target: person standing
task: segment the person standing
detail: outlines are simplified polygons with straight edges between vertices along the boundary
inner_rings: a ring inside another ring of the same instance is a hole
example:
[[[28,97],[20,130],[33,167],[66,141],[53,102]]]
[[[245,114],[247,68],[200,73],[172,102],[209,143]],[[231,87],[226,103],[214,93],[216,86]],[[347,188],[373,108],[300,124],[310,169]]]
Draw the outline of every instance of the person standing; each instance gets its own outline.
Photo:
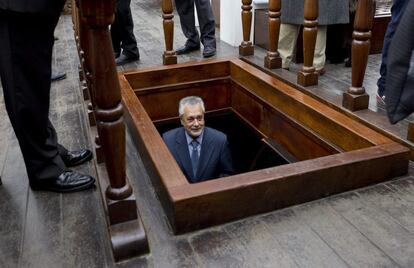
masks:
[[[21,149],[25,163],[30,185],[33,190],[42,190],[60,192],[72,192],[90,188],[94,183],[94,177],[69,170],[66,168],[84,163],[92,158],[92,153],[88,150],[83,150],[72,152],[67,150],[58,143],[56,131],[49,119],[50,91],[51,83],[51,63],[54,40],[54,31],[64,4],[65,0],[39,0],[35,1],[15,0],[11,1],[5,0],[0,0],[0,74],[6,109]]]
[[[180,18],[181,27],[184,34],[187,39],[186,44],[175,51],[178,55],[187,53],[201,49],[200,48],[200,40],[204,47],[203,57],[210,57],[216,55],[215,22],[210,0],[175,0],[176,7]],[[195,26],[194,5],[196,5],[197,13],[200,26],[201,37],[199,34]]]
[[[326,46],[327,25],[334,24],[344,24],[349,22],[349,0],[339,0],[335,1],[327,0],[319,0],[319,12],[317,30],[318,28],[314,56],[314,66],[317,72],[321,75],[325,73],[325,69],[324,69],[326,58],[325,54]],[[304,0],[282,0],[281,21],[281,26],[280,30],[278,51],[282,59],[282,67],[288,69],[290,65],[293,55],[299,33],[300,27],[304,22]]]
[[[391,19],[388,25],[384,38],[382,54],[382,60],[380,68],[380,76],[377,82],[378,89],[377,90],[377,101],[383,104],[385,103],[386,78],[387,74],[387,67],[388,51],[395,32],[409,0],[394,0],[391,9]]]
[[[110,29],[113,48],[114,49],[115,61],[117,65],[124,65],[124,64],[139,60],[140,57],[139,50],[137,46],[137,42],[133,31],[134,25],[131,11],[130,6],[131,0],[116,0],[117,7],[116,8],[115,19]]]

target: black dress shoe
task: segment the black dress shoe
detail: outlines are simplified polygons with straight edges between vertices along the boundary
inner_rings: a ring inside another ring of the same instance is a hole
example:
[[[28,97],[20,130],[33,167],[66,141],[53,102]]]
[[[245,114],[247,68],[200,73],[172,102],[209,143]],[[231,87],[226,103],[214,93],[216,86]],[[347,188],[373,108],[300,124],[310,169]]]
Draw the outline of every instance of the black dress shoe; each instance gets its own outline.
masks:
[[[214,56],[216,53],[216,48],[208,46],[204,48],[203,53],[203,57],[207,58],[210,57]]]
[[[33,190],[39,190],[56,192],[63,193],[74,192],[84,190],[90,188],[94,184],[95,180],[93,177],[69,170],[70,171],[65,171],[59,176],[55,179],[51,180],[46,180],[39,182],[30,182],[30,185]]]
[[[61,154],[61,157],[67,168],[68,167],[72,167],[83,164],[84,163],[92,159],[92,155],[93,156],[91,151],[87,149],[81,149],[83,150],[73,151],[68,151],[64,154]]]
[[[181,47],[176,50],[176,54],[179,55],[186,54],[200,49],[200,48],[199,44],[198,46],[189,46],[185,45]]]
[[[52,73],[51,78],[51,80],[52,82],[62,80],[66,78],[66,73]]]
[[[139,56],[137,56],[131,57],[124,54],[121,54],[120,56],[115,59],[116,65],[118,65],[118,66],[126,64],[132,62],[137,61],[139,60]]]

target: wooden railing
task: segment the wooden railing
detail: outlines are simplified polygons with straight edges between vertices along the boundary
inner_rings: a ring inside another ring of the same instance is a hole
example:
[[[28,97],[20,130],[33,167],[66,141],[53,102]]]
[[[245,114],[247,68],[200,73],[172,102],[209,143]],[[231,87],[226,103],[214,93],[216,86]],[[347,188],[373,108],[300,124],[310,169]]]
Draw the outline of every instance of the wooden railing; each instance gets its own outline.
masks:
[[[372,24],[374,13],[373,4],[373,0],[359,0],[354,26],[352,53],[352,84],[348,91],[343,95],[343,106],[353,111],[368,108],[369,97],[365,92],[363,85],[363,80],[367,64],[370,42]],[[309,86],[318,84],[318,74],[313,65],[315,45],[316,41],[318,20],[319,0],[304,0],[304,18],[303,45],[304,63],[302,68],[298,73],[297,83],[303,86]],[[269,0],[268,6],[269,12],[268,26],[269,28],[269,45],[267,53],[264,59],[264,66],[269,69],[281,68],[281,60],[278,50],[278,44],[280,25],[280,20],[281,0]],[[165,65],[170,64],[174,64],[178,61],[173,48],[173,15],[172,0],[162,0],[163,23],[166,49],[163,55],[163,61]],[[252,19],[252,0],[241,0],[241,18],[243,33],[243,40],[239,47],[239,56],[249,56],[254,55],[254,47],[250,40]]]
[[[73,0],[73,18],[75,37],[81,65],[81,85],[84,89],[85,98],[91,100],[90,108],[90,125],[96,124],[97,135],[95,139],[96,151],[98,162],[104,161],[107,175],[98,176],[107,216],[108,232],[110,238],[114,256],[116,261],[145,253],[149,250],[145,231],[138,213],[135,196],[126,176],[125,151],[125,126],[123,120],[123,109],[118,78],[109,31],[109,25],[113,22],[116,0]]]

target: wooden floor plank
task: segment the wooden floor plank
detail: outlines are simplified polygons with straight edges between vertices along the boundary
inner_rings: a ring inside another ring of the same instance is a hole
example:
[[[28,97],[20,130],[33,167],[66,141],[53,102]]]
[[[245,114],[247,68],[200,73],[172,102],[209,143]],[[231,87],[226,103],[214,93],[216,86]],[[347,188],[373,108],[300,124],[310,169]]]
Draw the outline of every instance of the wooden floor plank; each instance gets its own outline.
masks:
[[[383,212],[387,214],[403,227],[410,232],[414,234],[414,203],[401,197],[399,193],[394,191],[388,187],[384,185],[379,185],[376,187],[370,187],[356,192],[361,195],[368,206],[372,206]]]
[[[325,200],[322,200],[305,205],[296,207],[294,210],[300,221],[306,223],[313,231],[317,233],[319,237],[333,249],[350,267],[390,267],[398,265],[390,259],[383,251],[379,249],[353,226],[350,224],[330,207]]]
[[[349,267],[323,240],[304,223],[299,221],[299,219],[290,208],[285,210],[267,215],[261,218],[265,222],[267,227],[272,234],[274,239],[278,241],[282,248],[290,255],[294,256],[295,263],[300,267]]]
[[[57,263],[61,263],[64,259],[65,250],[63,246],[62,226],[61,222],[62,214],[61,206],[62,198],[62,194],[43,192],[38,192],[30,190],[29,189],[27,214],[25,227],[23,244],[21,250],[21,256],[20,265],[23,267],[30,267],[34,266],[41,267],[53,267]]]
[[[0,267],[17,267],[21,253],[23,235],[26,218],[27,207],[28,180],[18,143],[14,136],[11,135],[4,165],[2,176],[3,185],[0,186]]]
[[[202,262],[202,266],[214,268],[215,267],[242,267],[246,260],[246,257],[241,249],[240,245],[233,240],[221,227],[207,232],[202,232],[190,237],[190,241],[192,246]]]
[[[413,176],[403,179],[396,180],[389,183],[387,183],[387,186],[397,191],[400,198],[407,200],[411,202],[414,202],[414,178]]]
[[[372,206],[367,206],[361,197],[355,193],[347,193],[329,199],[329,204],[360,232],[368,239],[379,248],[398,265],[404,267],[412,267],[414,260],[414,235],[408,231],[395,221],[393,218]]]
[[[274,267],[275,263],[279,267],[298,267],[294,260],[294,258],[286,252],[284,250],[266,226],[260,219],[255,217],[240,221],[231,224],[227,224],[224,228],[231,238],[239,247],[244,258],[244,265],[248,267]]]

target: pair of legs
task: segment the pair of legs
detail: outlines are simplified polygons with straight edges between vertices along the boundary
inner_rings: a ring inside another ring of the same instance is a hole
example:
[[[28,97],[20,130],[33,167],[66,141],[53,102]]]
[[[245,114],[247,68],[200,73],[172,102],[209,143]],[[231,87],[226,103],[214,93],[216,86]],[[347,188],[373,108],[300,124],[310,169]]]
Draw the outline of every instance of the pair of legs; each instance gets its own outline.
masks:
[[[282,23],[280,29],[279,40],[278,51],[282,59],[282,68],[288,69],[290,66],[297,41],[300,29],[300,25],[286,24]],[[321,70],[324,68],[326,59],[325,53],[326,47],[326,41],[327,25],[322,25],[318,27],[317,36],[313,64],[316,70]]]
[[[52,185],[67,169],[62,154],[64,157],[70,153],[63,147],[58,144],[56,131],[49,119],[49,109],[51,78],[51,63],[54,40],[54,30],[57,24],[60,13],[52,14],[31,14],[0,10],[0,73],[6,108],[13,128],[19,143],[22,152],[31,186],[36,185]],[[66,174],[63,179],[73,181],[79,178],[90,185],[94,179],[86,175],[72,174]]]
[[[138,60],[140,56],[138,47],[137,46],[137,42],[133,31],[134,25],[131,11],[130,6],[131,0],[117,0],[117,4],[115,16],[115,20],[111,26],[111,36],[114,53],[117,58],[121,56],[126,59],[131,59],[129,61]]]
[[[394,0],[391,9],[391,20],[388,25],[384,38],[382,54],[382,60],[380,68],[380,77],[377,82],[378,90],[378,95],[382,98],[385,94],[385,89],[387,69],[387,65],[388,53],[389,47],[400,20],[404,12],[406,6],[409,0]]]
[[[210,0],[175,0],[177,11],[179,15],[180,19],[181,27],[184,34],[187,39],[185,46],[190,51],[184,51],[184,53],[194,50],[199,49],[200,45],[200,40],[204,47],[204,51],[210,50],[215,52],[216,47],[215,30],[215,22]],[[199,35],[195,25],[194,5],[196,6],[201,35]],[[178,49],[177,52],[179,54],[183,54],[183,53],[179,53],[180,49]]]

